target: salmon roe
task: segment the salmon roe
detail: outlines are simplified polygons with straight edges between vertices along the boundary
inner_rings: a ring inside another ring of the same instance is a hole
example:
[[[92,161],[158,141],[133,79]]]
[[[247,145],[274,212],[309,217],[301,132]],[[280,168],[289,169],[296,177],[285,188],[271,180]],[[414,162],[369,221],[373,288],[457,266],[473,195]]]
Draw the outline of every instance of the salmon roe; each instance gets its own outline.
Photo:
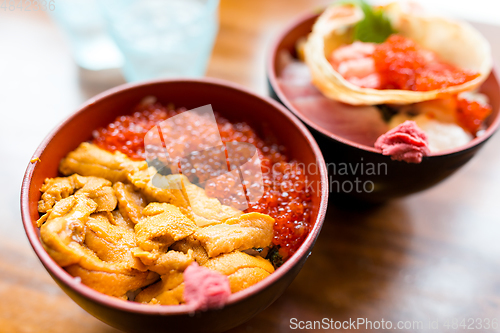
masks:
[[[397,89],[419,91],[427,91],[446,88],[452,86],[459,85],[472,80],[480,75],[474,72],[460,69],[452,65],[441,62],[435,53],[421,48],[413,41],[400,35],[394,34],[389,37],[385,42],[377,45],[373,55],[376,71],[380,74],[382,89]]]
[[[478,101],[470,100],[471,99],[457,97],[457,118],[460,125],[461,126],[469,131],[475,135],[480,128],[484,120],[490,115],[492,111],[492,107],[490,105],[482,103]]]
[[[144,137],[149,130],[158,123],[185,110],[186,109],[175,109],[171,106],[165,107],[161,106],[157,107],[149,107],[150,104],[141,104],[135,108],[134,112],[130,115],[125,115],[118,117],[106,127],[99,128],[93,132],[93,143],[102,148],[111,151],[119,151],[129,156],[130,158],[138,160],[145,159]]]
[[[239,190],[231,191],[240,185],[229,173],[221,175],[219,162],[211,160],[203,166],[203,172],[194,173],[201,168],[194,160],[183,160],[182,173],[192,181],[204,182],[206,193],[211,197],[219,198],[222,203],[236,207],[244,205],[246,212],[258,212],[270,215],[275,219],[273,245],[279,247],[279,254],[285,259],[294,253],[306,238],[310,230],[311,204],[312,195],[304,168],[297,162],[287,158],[285,148],[268,138],[264,140],[260,138],[250,125],[244,122],[234,123],[215,113],[217,123],[221,138],[224,143],[235,141],[249,143],[255,146],[261,161],[261,167],[263,178],[261,183],[243,173],[243,186]],[[104,149],[111,151],[119,151],[134,159],[146,159],[144,137],[149,130],[159,123],[186,110],[185,108],[175,109],[172,105],[166,106],[159,103],[142,103],[136,107],[131,115],[120,116],[106,127],[94,131],[93,143]],[[187,135],[190,147],[198,146],[203,148],[204,138],[199,135]],[[264,193],[255,203],[249,200],[251,191],[260,189]],[[219,176],[216,181],[209,177]],[[227,161],[228,167],[231,161]]]

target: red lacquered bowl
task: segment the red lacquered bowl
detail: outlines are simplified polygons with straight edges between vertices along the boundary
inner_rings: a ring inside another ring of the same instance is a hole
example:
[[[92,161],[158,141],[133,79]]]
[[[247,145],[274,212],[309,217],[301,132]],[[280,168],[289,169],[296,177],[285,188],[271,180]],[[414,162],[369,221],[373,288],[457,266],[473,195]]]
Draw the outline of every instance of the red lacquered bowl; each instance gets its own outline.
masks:
[[[217,80],[202,79],[198,80],[163,80],[123,85],[107,91],[91,99],[51,132],[32,156],[40,158],[41,162],[29,164],[24,177],[21,194],[21,207],[23,222],[28,238],[35,252],[56,283],[80,306],[95,317],[112,326],[127,332],[220,332],[239,325],[266,308],[279,297],[297,275],[310,253],[324,221],[328,198],[327,172],[321,151],[306,127],[277,102],[256,95],[233,84]],[[208,104],[217,112],[231,121],[246,121],[258,132],[267,126],[279,142],[286,146],[289,157],[307,164],[316,164],[318,171],[308,176],[315,186],[313,197],[312,228],[308,236],[297,252],[282,266],[267,278],[257,284],[230,296],[228,303],[224,308],[190,315],[187,306],[153,306],[120,300],[100,293],[78,282],[55,262],[43,248],[35,222],[38,218],[37,203],[40,198],[40,190],[45,178],[58,176],[58,163],[69,152],[92,137],[92,131],[113,121],[116,117],[130,112],[144,97],[149,95],[156,96],[160,102],[171,103],[191,109]]]
[[[310,33],[319,14],[309,14],[292,23],[278,38],[272,48],[267,60],[267,72],[270,95],[283,104],[308,126],[321,148],[323,152],[333,186],[330,195],[359,199],[363,201],[380,202],[418,192],[434,186],[455,172],[468,162],[497,130],[500,124],[500,89],[495,71],[492,72],[481,88],[481,92],[487,95],[493,108],[493,112],[486,121],[487,129],[484,133],[467,144],[455,149],[433,154],[424,158],[420,164],[409,164],[404,162],[392,161],[388,156],[384,156],[373,147],[368,146],[351,141],[335,134],[329,130],[329,124],[328,115],[321,114],[321,118],[307,114],[296,108],[292,104],[286,97],[278,83],[278,79],[280,75],[279,56],[280,52],[287,51],[295,55],[295,45],[299,39],[305,37]],[[363,175],[356,173],[341,174],[338,170],[344,164],[360,168],[361,164],[365,167],[372,163],[376,166],[381,165],[381,173],[374,175]],[[360,184],[368,184],[368,191],[351,189],[356,182]],[[371,184],[366,182],[373,182],[373,192]],[[333,174],[334,166],[337,171]]]

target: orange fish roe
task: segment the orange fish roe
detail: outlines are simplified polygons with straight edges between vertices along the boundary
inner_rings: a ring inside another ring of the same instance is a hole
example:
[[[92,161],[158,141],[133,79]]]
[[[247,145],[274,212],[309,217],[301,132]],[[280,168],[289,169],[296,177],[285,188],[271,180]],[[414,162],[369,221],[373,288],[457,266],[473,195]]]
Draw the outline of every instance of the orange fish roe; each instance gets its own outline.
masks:
[[[250,204],[247,212],[253,211],[267,214],[275,219],[273,245],[279,246],[279,254],[285,259],[295,252],[307,236],[310,230],[311,202],[312,193],[307,187],[307,177],[304,171],[296,161],[290,161],[285,154],[285,148],[270,140],[262,140],[252,128],[245,122],[232,123],[216,113],[216,118],[222,142],[238,141],[253,144],[257,149],[261,162],[261,168],[263,175],[264,190],[263,195],[257,202],[248,202],[248,191],[261,187],[260,183],[244,182],[243,187],[246,193],[230,190],[239,186],[232,177],[223,175],[218,177],[216,182],[208,176],[218,176],[220,171],[220,163],[216,161],[206,164],[207,159],[203,160],[205,164],[201,173],[195,173],[201,169],[196,163],[195,158],[183,160],[182,171],[192,181],[205,182],[205,190],[209,196],[219,198],[223,204],[237,206]],[[134,159],[145,159],[144,136],[156,124],[187,109],[176,109],[171,106],[167,107],[159,103],[139,104],[130,115],[120,116],[106,127],[95,130],[93,142],[102,148],[111,151],[120,151]],[[193,136],[185,135],[190,139],[189,146],[194,147],[198,144],[201,148],[205,139],[199,135]]]
[[[251,202],[248,211],[260,212],[269,215],[275,219],[275,231],[273,245],[280,245],[280,254],[285,258],[294,253],[302,243],[309,233],[311,208],[311,193],[307,186],[307,178],[303,169],[294,161],[289,162],[284,152],[284,148],[272,142],[266,142],[259,138],[250,126],[244,122],[233,124],[221,117],[216,116],[222,140],[226,142],[237,141],[251,143],[257,147],[261,161],[261,168],[263,173],[264,193],[258,202]],[[237,198],[242,196],[238,192],[236,197],[231,196],[227,197],[228,189],[235,185],[231,179],[225,182],[218,179],[217,182],[211,181],[207,182],[206,189],[209,196],[218,197],[225,205],[234,202],[240,203]],[[253,186],[260,185],[256,183],[245,184],[248,191]]]
[[[488,104],[484,104],[480,102],[463,98],[457,97],[457,118],[460,125],[461,126],[469,131],[475,135],[480,128],[484,120],[490,115],[492,111],[492,107]]]
[[[389,37],[384,43],[377,45],[373,55],[375,62],[376,71],[380,74],[382,89],[397,89],[419,91],[427,91],[439,89],[462,84],[472,80],[480,75],[474,72],[460,69],[452,65],[441,62],[435,53],[421,48],[413,41],[400,35],[394,34]]]
[[[132,115],[124,115],[116,118],[115,121],[102,128],[95,130],[93,134],[93,143],[102,148],[111,151],[119,151],[129,156],[130,158],[138,160],[145,160],[144,136],[150,129],[158,123],[172,116],[181,112],[186,109],[175,110],[173,107],[166,107],[156,104],[147,104],[137,106]]]
[[[289,163],[281,162],[274,165],[271,172],[267,172],[263,174],[264,186],[264,195],[259,201],[250,208],[250,210],[267,214],[275,218],[275,233],[273,243],[280,246],[280,254],[285,258],[289,255],[294,253],[302,243],[308,234],[310,226],[309,223],[311,211],[311,196],[312,194],[307,186],[307,177],[304,170],[296,163]],[[262,162],[270,167],[271,163],[268,158]]]

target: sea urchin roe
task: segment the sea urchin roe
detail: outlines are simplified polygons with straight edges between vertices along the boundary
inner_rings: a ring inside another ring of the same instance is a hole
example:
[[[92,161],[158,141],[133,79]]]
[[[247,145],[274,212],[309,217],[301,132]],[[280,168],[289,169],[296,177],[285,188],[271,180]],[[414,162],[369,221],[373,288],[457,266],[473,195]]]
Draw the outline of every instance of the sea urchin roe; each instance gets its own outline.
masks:
[[[216,113],[216,119],[222,141],[227,142],[237,141],[249,143],[255,146],[261,160],[261,168],[263,175],[263,196],[256,202],[249,202],[249,193],[262,184],[250,175],[242,174],[245,180],[242,186],[232,177],[228,174],[220,176],[215,180],[207,176],[217,174],[221,169],[220,160],[203,159],[203,166],[198,165],[196,158],[183,160],[182,173],[192,181],[205,182],[205,188],[207,195],[220,199],[223,204],[235,207],[243,206],[248,207],[247,212],[259,212],[267,214],[275,219],[273,244],[280,247],[280,254],[285,258],[294,253],[308,235],[310,228],[311,202],[312,193],[308,187],[307,177],[304,171],[297,162],[289,160],[285,153],[285,148],[270,140],[263,141],[249,124],[242,122],[232,123]],[[102,148],[111,151],[120,151],[135,159],[145,159],[144,136],[151,128],[160,122],[185,110],[166,107],[158,103],[152,104],[141,104],[135,108],[133,114],[119,117],[105,128],[101,128],[95,131],[93,142]],[[190,140],[189,147],[194,150],[198,145],[200,151],[204,149],[204,137],[198,135],[184,135]]]
[[[396,34],[390,36],[384,43],[377,45],[373,54],[376,71],[380,74],[382,89],[397,89],[419,91],[427,91],[439,89],[462,84],[476,78],[479,74],[474,72],[460,69],[450,64],[446,64],[439,60],[436,54],[431,51],[425,50],[418,46],[414,41]]]

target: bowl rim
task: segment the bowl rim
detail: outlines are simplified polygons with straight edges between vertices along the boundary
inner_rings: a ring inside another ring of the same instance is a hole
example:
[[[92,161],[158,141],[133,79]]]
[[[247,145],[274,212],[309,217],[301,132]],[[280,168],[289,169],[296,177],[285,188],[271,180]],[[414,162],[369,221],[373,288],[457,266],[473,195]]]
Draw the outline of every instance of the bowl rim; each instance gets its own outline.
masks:
[[[288,24],[273,42],[266,60],[266,66],[267,76],[270,85],[279,99],[289,110],[310,127],[325,136],[346,145],[366,151],[378,154],[381,154],[380,150],[373,147],[358,143],[335,134],[323,128],[318,124],[307,117],[296,109],[285,95],[279,85],[276,69],[274,65],[275,61],[278,57],[278,49],[283,40],[297,27],[312,19],[319,17],[320,13],[317,12],[307,13],[297,17]],[[436,153],[432,153],[424,157],[424,159],[435,157],[439,157],[458,154],[473,148],[487,140],[497,131],[500,126],[500,109],[495,118],[482,135],[474,138],[466,144],[455,148],[441,151]],[[500,70],[497,64],[494,64],[490,76],[500,85],[497,74]]]
[[[261,96],[237,84],[220,79],[208,78],[195,79],[189,78],[176,78],[172,79],[159,79],[144,81],[136,83],[126,83],[103,92],[91,98],[85,102],[61,122],[45,137],[32,156],[33,159],[39,157],[59,130],[100,100],[110,98],[117,93],[136,89],[140,87],[165,84],[188,83],[216,86],[225,89],[230,93],[241,93],[253,98],[259,99],[272,107],[290,120],[309,143],[317,164],[320,175],[321,191],[317,217],[308,235],[297,251],[280,267],[268,277],[258,283],[230,296],[225,306],[229,306],[237,303],[268,288],[289,272],[304,256],[308,257],[323,225],[325,219],[329,195],[326,165],[320,149],[312,135],[303,123],[282,105],[268,97]],[[99,292],[83,284],[57,264],[49,255],[44,248],[36,232],[36,227],[30,216],[29,201],[29,190],[33,173],[38,163],[29,162],[23,178],[20,200],[23,225],[30,244],[41,262],[48,271],[73,290],[84,297],[102,305],[124,311],[149,315],[184,315],[193,313],[193,308],[188,305],[166,306],[155,306],[122,300]]]

